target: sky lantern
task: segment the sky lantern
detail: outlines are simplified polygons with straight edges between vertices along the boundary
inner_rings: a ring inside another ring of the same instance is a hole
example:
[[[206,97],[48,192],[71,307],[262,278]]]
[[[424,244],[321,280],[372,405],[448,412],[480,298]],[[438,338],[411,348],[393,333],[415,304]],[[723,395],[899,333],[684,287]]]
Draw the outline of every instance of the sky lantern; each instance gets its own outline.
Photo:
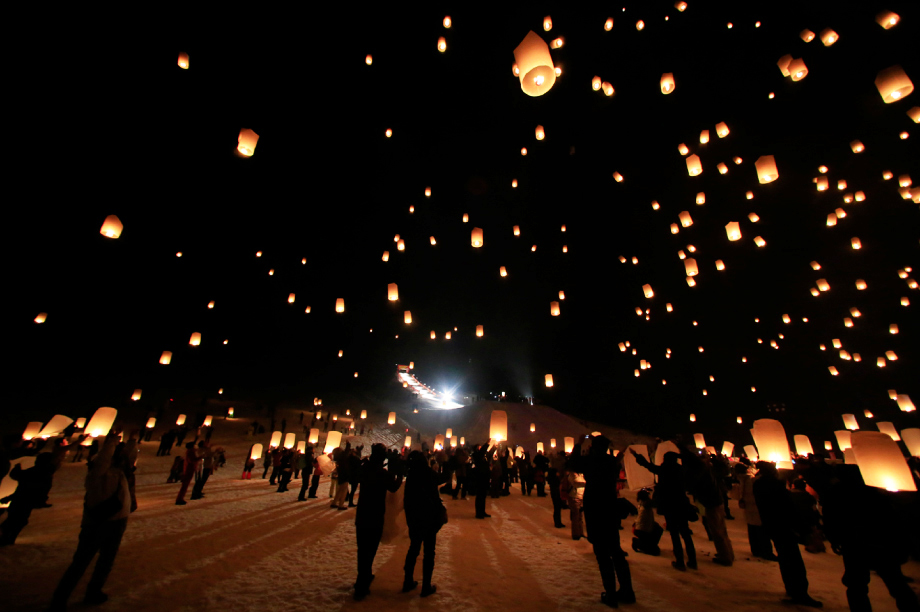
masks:
[[[433,329],[430,333],[430,339],[434,340],[435,338],[436,340],[436,333]]]
[[[689,212],[687,211],[682,211],[679,215],[679,217],[681,224],[684,228],[691,226],[693,222]]]
[[[815,33],[807,29],[805,29],[800,32],[800,37],[803,41],[807,43],[812,41],[815,37]]]
[[[792,81],[799,81],[805,78],[808,74],[808,70],[802,58],[794,59],[789,63],[787,68],[789,71]]]
[[[843,414],[842,417],[844,424],[845,428],[849,430],[858,430],[859,426],[857,421],[855,415],[851,414]]]
[[[163,365],[167,365],[171,362],[172,353],[169,351],[163,351],[159,360],[159,363]]]
[[[535,129],[535,136],[537,140],[543,140],[545,137],[545,133],[544,129],[542,125],[537,125]]]
[[[777,61],[777,65],[779,68],[783,76],[786,77],[790,76],[789,65],[793,59],[791,55],[788,54],[783,56]]]
[[[483,232],[482,228],[473,228],[471,235],[471,245],[476,248],[482,247],[484,243]]]
[[[880,71],[875,80],[875,84],[885,103],[890,103],[895,102],[909,95],[913,90],[913,84],[899,64]]]
[[[296,443],[296,434],[293,432],[288,432],[285,436],[283,445],[285,449],[290,449],[294,447]]]
[[[571,453],[574,448],[574,437],[564,437],[564,449],[566,454]]]
[[[897,394],[897,403],[901,411],[906,412],[911,412],[915,410],[915,407],[910,398],[908,394]]]
[[[469,218],[468,214],[464,213],[462,218],[462,222],[466,224],[469,220]]]
[[[730,241],[737,241],[742,237],[740,229],[740,222],[729,222],[725,227],[726,232],[727,236]]]
[[[287,300],[289,304],[290,303],[294,303],[295,301],[295,295],[294,293],[290,293]]]
[[[899,16],[895,13],[886,10],[876,14],[876,22],[882,27],[887,30],[897,24],[899,20]]]
[[[141,389],[135,389],[133,393],[132,394],[131,398],[133,401],[137,401],[141,399],[142,391]]]
[[[851,150],[855,153],[862,153],[865,149],[864,145],[859,140],[855,140],[850,143]]]
[[[398,296],[398,287],[396,283],[388,284],[388,301],[398,301],[399,297]]]
[[[189,345],[192,346],[199,346],[201,341],[201,335],[198,331],[191,334]]]
[[[680,154],[686,156],[689,152],[689,148],[683,143],[682,143],[678,145],[678,149]]]
[[[100,229],[100,233],[106,237],[115,239],[119,238],[123,229],[123,224],[116,215],[108,215]]]
[[[721,260],[716,260],[715,262],[716,270],[721,271],[725,270],[725,266],[723,261]]]
[[[615,92],[615,90],[611,83],[605,81],[602,83],[602,87],[604,94],[608,97],[612,96]]]
[[[719,138],[723,138],[729,134],[730,131],[725,122],[721,122],[715,125],[715,129],[716,127],[716,132]]]
[[[394,425],[396,422],[396,413],[394,412],[390,412],[388,416],[388,420],[387,421],[388,425]]]
[[[898,325],[896,324],[891,324],[889,327],[889,333],[893,335],[895,335],[899,333]]]
[[[447,48],[446,39],[443,37],[439,37],[438,40],[437,44],[437,48],[439,52],[445,52]]]
[[[513,235],[515,236],[519,236],[520,234],[520,230],[519,226],[515,225],[514,227],[513,225]]]
[[[695,445],[698,450],[702,450],[706,448],[705,440],[703,434],[699,433],[695,433],[697,434],[693,434]]]
[[[814,454],[812,445],[808,437],[800,434],[794,436],[794,442],[797,454],[801,456],[806,456]]]
[[[755,161],[755,166],[758,175],[758,179],[761,184],[769,183],[775,181],[778,177],[778,171],[776,165],[774,156],[770,155],[760,157]]]
[[[854,455],[861,474],[866,485],[891,491],[916,491],[917,489],[909,468],[898,445],[887,434],[880,432],[858,432],[852,435],[851,441]]]
[[[559,302],[557,301],[552,301],[551,304],[551,316],[559,316],[560,314],[560,309]]]
[[[368,54],[365,59],[365,61],[368,66],[372,65],[373,59],[371,54]]]
[[[699,140],[701,144],[705,144],[709,142],[709,130],[702,130],[700,134],[700,136]]]
[[[616,182],[621,182],[625,179],[624,178],[620,173],[615,171],[612,175]]]
[[[239,133],[237,150],[244,156],[249,157],[253,155],[259,138],[259,135],[252,130],[247,128],[242,128]]]
[[[451,332],[449,331],[445,333],[445,340],[450,340],[451,338]]]
[[[545,386],[548,387],[552,387],[554,386],[553,375],[551,374],[546,374],[545,377]]]
[[[674,91],[676,87],[673,75],[673,73],[663,73],[660,79],[660,86],[662,94],[669,94]]]
[[[901,436],[910,454],[915,457],[920,457],[920,429],[916,428],[909,428],[901,430]]]
[[[33,320],[35,323],[40,324],[44,323],[47,319],[47,313],[42,312],[37,315]]]
[[[725,174],[728,172],[728,168],[726,164],[722,163],[718,163],[720,164],[717,164],[717,168],[720,174]]]
[[[602,85],[602,80],[599,76],[595,76],[592,80],[592,88],[595,92],[596,91],[600,90]]]
[[[832,213],[827,216],[826,221],[826,225],[829,227],[835,226],[837,224],[837,220],[838,218],[836,214]]]
[[[646,284],[642,286],[643,290],[643,291],[646,298],[651,298],[654,296],[654,292],[652,289],[651,285],[647,284]]]
[[[391,137],[393,133],[392,129],[388,128],[387,128],[385,132],[385,136],[388,138],[390,138]]]
[[[906,114],[916,123],[920,123],[920,106],[915,106],[910,109]]]
[[[405,324],[411,324],[412,322],[412,318],[411,311],[407,310],[405,311],[404,312],[404,320]]]
[[[636,22],[636,29],[640,31],[645,27],[644,21],[640,20]]]
[[[507,412],[500,410],[493,410],[490,419],[490,438],[498,442],[507,440]]]
[[[670,230],[672,234],[676,234],[679,232],[679,228],[678,224],[672,223],[670,226]]]
[[[890,361],[894,361],[898,359],[898,358],[894,351],[886,351],[885,356],[886,354],[886,358]]]
[[[213,309],[215,305],[215,300],[214,302],[213,300],[209,302],[207,306],[208,309]]]
[[[749,220],[753,223],[754,223],[758,222],[760,218],[757,214],[752,212],[748,216]]]
[[[500,269],[500,276],[502,277],[506,277],[507,275],[507,271],[505,266],[501,266]]]
[[[189,69],[189,58],[188,54],[184,52],[179,52],[177,64],[180,68],[185,69]]]
[[[336,301],[335,307],[335,311],[338,313],[343,313],[345,310],[344,299],[342,298],[337,298]]]
[[[892,422],[877,422],[877,426],[880,432],[885,434],[889,436],[893,441],[901,441],[901,438]]]
[[[343,350],[339,350],[337,356],[340,358],[344,357],[343,356]]]
[[[824,45],[827,47],[831,46],[840,39],[836,32],[830,28],[826,28],[820,32],[819,37]]]
[[[839,373],[835,366],[829,366],[828,369],[829,373],[833,376],[837,376]]]
[[[827,177],[820,177],[815,181],[816,187],[818,191],[826,191],[829,186],[829,182]]]
[[[184,414],[179,414],[177,418],[176,423],[177,426],[181,426],[185,424],[186,420],[186,415]]]
[[[543,27],[545,31],[549,31],[552,29],[553,25],[551,17],[547,15],[547,16],[544,17],[543,23]]]
[[[519,76],[522,90],[529,96],[541,96],[552,87],[556,78],[553,62],[546,42],[534,32],[530,30],[523,40],[514,50],[515,62],[520,72]],[[546,20],[543,27],[548,31],[546,27]],[[551,20],[549,24],[551,29]]]
[[[692,277],[698,274],[698,268],[696,260],[693,258],[686,258],[684,262],[686,274],[688,277]]]
[[[117,415],[117,409],[110,407],[102,407],[97,409],[85,427],[85,433],[92,437],[104,436],[110,431]]]
[[[326,442],[324,450],[324,454],[328,454],[340,446],[342,437],[342,433],[338,431],[332,431],[327,434]]]
[[[476,336],[479,337],[483,337],[484,333],[484,330],[483,325],[477,325],[476,328]]]
[[[687,157],[686,160],[687,169],[690,176],[699,176],[702,172],[702,167],[699,156],[694,154]]]
[[[792,469],[791,455],[785,431],[782,425],[779,421],[771,419],[760,419],[755,421],[751,431],[760,459],[775,463],[777,468]]]
[[[436,240],[434,236],[430,236],[430,243],[433,247],[434,246],[437,244]]]
[[[852,249],[857,250],[861,249],[861,242],[859,238],[854,236],[851,240],[851,245]]]
[[[695,201],[697,205],[701,205],[705,204],[706,199],[705,192],[698,192],[696,196]]]

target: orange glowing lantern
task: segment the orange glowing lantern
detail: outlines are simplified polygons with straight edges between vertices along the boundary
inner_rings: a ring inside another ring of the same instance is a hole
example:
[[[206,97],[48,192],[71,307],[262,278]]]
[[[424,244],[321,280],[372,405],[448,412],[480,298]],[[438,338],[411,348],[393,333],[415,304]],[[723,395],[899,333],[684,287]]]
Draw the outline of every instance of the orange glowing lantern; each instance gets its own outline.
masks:
[[[673,75],[673,73],[663,73],[660,79],[660,89],[663,94],[669,94],[674,91],[676,87]]]
[[[244,156],[249,157],[253,155],[259,138],[259,135],[250,129],[244,128],[239,132],[237,150]]]
[[[545,377],[545,386],[548,387],[553,387],[554,385],[553,375],[551,374],[546,374]]]
[[[471,245],[476,248],[482,247],[484,243],[483,232],[482,228],[473,228],[471,235]]]
[[[880,71],[875,80],[875,84],[885,103],[891,103],[900,100],[913,92],[913,84],[899,64]]]
[[[529,96],[541,96],[552,87],[556,79],[556,75],[549,48],[544,40],[531,30],[514,50],[515,61],[518,68],[522,90]]]
[[[889,491],[913,491],[917,490],[911,471],[895,441],[885,433],[879,432],[858,432],[852,435],[851,440],[854,455],[864,482],[868,486],[885,489]]]
[[[700,159],[696,154],[686,157],[686,163],[689,176],[699,176],[702,172],[702,167]]]
[[[776,165],[774,156],[770,155],[762,156],[756,160],[755,167],[758,175],[758,179],[761,184],[769,183],[775,181],[778,177],[778,171]]]
[[[123,224],[116,215],[108,215],[104,221],[103,225],[101,226],[100,233],[106,237],[115,239],[119,238],[123,229]]]

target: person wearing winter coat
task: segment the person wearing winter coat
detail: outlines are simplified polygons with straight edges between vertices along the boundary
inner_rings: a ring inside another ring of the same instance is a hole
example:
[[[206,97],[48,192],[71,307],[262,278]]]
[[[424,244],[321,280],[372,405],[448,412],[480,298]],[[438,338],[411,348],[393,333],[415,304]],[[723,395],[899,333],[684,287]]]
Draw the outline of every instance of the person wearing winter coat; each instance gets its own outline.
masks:
[[[686,568],[697,569],[696,553],[689,524],[690,504],[687,496],[683,468],[678,462],[679,454],[671,451],[665,454],[661,465],[655,465],[630,448],[630,452],[635,458],[638,464],[658,476],[658,483],[655,489],[654,498],[659,514],[664,516],[667,529],[671,537],[675,560],[671,565],[676,569],[686,572]],[[684,552],[681,539],[686,547],[687,563],[684,562]]]
[[[251,480],[251,471],[255,466],[256,462],[251,456],[251,447],[250,450],[245,461],[241,479],[246,480]]]
[[[354,587],[354,599],[360,601],[370,594],[370,585],[374,577],[372,567],[383,532],[386,497],[387,491],[396,492],[402,484],[403,477],[400,464],[391,465],[389,470],[383,467],[386,456],[386,448],[381,444],[374,444],[371,449],[371,453],[366,464],[362,466],[360,481],[362,494],[357,505],[355,522],[357,545],[358,575]]]
[[[734,468],[734,473],[738,482],[732,495],[738,500],[739,506],[744,512],[744,516],[747,527],[750,549],[753,556],[772,561],[779,560],[773,552],[773,546],[763,527],[753,490],[756,474],[752,469],[741,463],[737,463]]]
[[[263,458],[263,472],[262,479],[265,479],[267,474],[269,470],[272,466],[272,449],[269,449]]]
[[[458,499],[458,493],[461,499],[466,499],[468,490],[467,485],[467,476],[470,468],[469,461],[469,455],[465,449],[461,447],[454,452],[453,458],[455,466],[456,486],[452,490],[452,496],[454,500]]]
[[[591,437],[588,455],[582,455],[580,445],[576,445],[572,453],[573,468],[582,474],[585,483],[583,496],[584,512],[588,530],[588,540],[592,544],[605,591],[601,595],[601,601],[610,607],[617,607],[619,602],[634,603],[636,599],[631,580],[630,568],[619,542],[620,515],[617,506],[618,491],[617,482],[619,473],[618,460],[608,453],[610,440],[601,435]],[[618,580],[621,589],[615,588]],[[580,491],[574,485],[573,491]]]
[[[654,518],[654,511],[652,502],[651,489],[646,488],[639,491],[637,495],[638,511],[638,518],[634,524],[632,546],[634,551],[656,556],[660,555],[659,543],[663,530]]]
[[[553,504],[553,519],[555,528],[564,528],[565,526],[561,521],[561,512],[566,506],[566,502],[562,499],[560,491],[560,476],[555,468],[548,468],[546,480],[549,486],[551,499]]]
[[[363,447],[358,445],[352,452],[348,459],[348,484],[346,487],[348,490],[346,497],[348,507],[355,507],[354,497],[359,485],[359,478],[361,462],[360,455]]]
[[[88,604],[101,604],[109,599],[102,589],[111,570],[127,525],[130,509],[130,496],[125,471],[128,461],[125,443],[120,445],[118,433],[109,433],[91,464],[85,482],[86,493],[78,545],[71,564],[65,572],[53,595],[49,610],[64,610],[73,591],[95,556],[99,555],[83,601]]]
[[[316,494],[322,472],[320,465],[317,459],[313,459],[313,469],[311,478],[311,482],[307,498],[313,499],[318,498]]]
[[[472,471],[475,490],[475,517],[478,519],[490,518],[492,516],[486,513],[486,496],[490,488],[491,470],[489,462],[495,449],[489,450],[489,444],[488,442],[479,446],[472,457],[473,461],[473,466]]]
[[[293,457],[293,452],[289,449],[284,449],[281,454],[279,465],[279,470],[280,472],[278,481],[279,483],[278,488],[276,492],[288,492],[288,485],[292,477],[293,471],[292,465]]]
[[[444,479],[433,472],[420,451],[411,451],[407,461],[408,468],[404,501],[404,507],[410,542],[404,565],[405,574],[402,592],[413,591],[418,585],[418,581],[414,580],[414,570],[419,553],[424,545],[423,574],[421,597],[426,597],[436,592],[436,586],[432,585],[431,581],[435,560],[435,552],[437,533],[446,521],[447,514],[437,487]]]
[[[294,475],[294,479],[297,479],[301,477],[301,472],[304,471],[306,476],[307,467],[310,465],[310,461],[306,454],[299,451],[297,451],[295,455],[295,459],[293,463]],[[302,480],[308,480],[305,476]]]
[[[214,469],[214,456],[209,442],[200,441],[198,445],[198,450],[197,452],[201,462],[201,471],[197,478],[192,494],[191,499],[194,500],[204,497],[203,489]]]
[[[198,456],[195,449],[195,442],[190,442],[186,444],[186,451],[181,479],[181,486],[176,501],[176,505],[186,505],[187,503],[184,498],[190,484],[196,472],[198,461]]]
[[[169,476],[166,483],[173,483],[178,482],[181,480],[184,462],[184,457],[176,456],[173,463],[171,467]]]
[[[533,460],[534,467],[533,474],[533,481],[537,489],[537,497],[546,497],[545,487],[546,485],[546,475],[549,463],[549,459],[539,450]]]
[[[276,484],[276,480],[280,479],[281,473],[281,466],[282,450],[276,447],[270,450],[272,471],[269,478],[269,483],[272,487]]]
[[[305,501],[307,493],[307,489],[310,487],[311,479],[311,475],[315,470],[315,464],[312,447],[307,447],[304,453],[300,454],[298,458],[299,461],[306,465],[302,469],[302,485],[298,497],[298,501]],[[315,497],[315,492],[310,497]]]
[[[10,497],[0,501],[9,501],[6,520],[0,526],[0,546],[13,545],[19,534],[27,525],[33,509],[46,506],[47,497],[52,485],[53,472],[54,474],[52,455],[48,453],[42,453],[37,456],[33,467],[23,470],[19,464],[15,465],[7,476],[19,483],[15,491]]]
[[[785,602],[813,607],[822,607],[822,603],[809,596],[807,574],[794,530],[795,508],[790,493],[786,488],[785,482],[779,479],[777,469],[773,463],[761,461],[757,463],[759,475],[753,486],[755,499],[766,531],[776,548],[782,578],[786,591],[790,598]]]
[[[574,462],[571,462],[566,471],[566,479],[562,484],[562,491],[565,495],[570,512],[571,538],[577,541],[584,537],[583,496],[585,484],[585,480],[583,475],[575,470]]]

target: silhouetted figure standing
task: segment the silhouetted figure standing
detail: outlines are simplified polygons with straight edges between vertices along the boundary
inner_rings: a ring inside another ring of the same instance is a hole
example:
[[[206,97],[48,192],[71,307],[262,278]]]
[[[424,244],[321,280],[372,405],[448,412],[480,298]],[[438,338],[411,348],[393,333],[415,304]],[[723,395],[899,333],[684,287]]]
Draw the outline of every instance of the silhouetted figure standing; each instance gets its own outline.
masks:
[[[488,518],[492,515],[486,514],[486,496],[489,492],[491,475],[491,469],[489,462],[492,454],[495,450],[488,450],[489,444],[486,443],[478,447],[473,456],[473,475],[475,490],[475,518],[480,519]]]
[[[671,537],[675,560],[671,565],[682,572],[688,567],[697,570],[696,553],[689,525],[690,504],[687,497],[683,469],[678,463],[679,455],[673,452],[666,453],[660,466],[653,465],[643,456],[630,449],[630,453],[636,458],[637,463],[659,477],[654,496],[658,509],[658,513],[664,516],[667,529]],[[686,548],[687,560],[685,565],[681,537]]]
[[[355,524],[356,528],[358,566],[358,575],[355,584],[354,600],[363,600],[370,592],[369,587],[374,577],[372,570],[373,562],[383,533],[386,496],[387,491],[396,492],[402,483],[402,476],[399,465],[391,465],[389,472],[383,465],[386,455],[386,448],[381,444],[374,444],[367,462],[363,467],[360,482],[362,494],[357,505]]]
[[[872,569],[882,579],[900,612],[920,610],[917,596],[908,584],[900,566],[908,560],[909,544],[903,533],[905,522],[898,517],[890,493],[864,484],[857,465],[838,466],[839,482],[830,486],[821,496],[826,534],[835,552],[843,557],[845,571],[842,581],[847,588],[846,595],[852,612],[871,612],[871,604],[868,597],[868,587]]]
[[[25,470],[17,463],[9,473],[8,477],[19,482],[15,492],[11,495],[6,519],[0,526],[0,546],[10,545],[14,544],[19,534],[28,523],[33,509],[45,507],[47,498],[51,488],[54,470],[51,453],[41,453],[36,458],[34,466]]]
[[[443,478],[439,478],[428,465],[424,455],[419,451],[412,451],[407,460],[408,467],[404,503],[405,514],[410,536],[410,545],[407,553],[404,567],[405,575],[402,592],[408,592],[418,587],[418,582],[414,580],[414,569],[419,554],[424,544],[423,575],[421,597],[426,597],[436,592],[436,587],[431,582],[435,559],[435,550],[437,533],[446,521],[447,513],[439,494],[438,487]]]
[[[190,442],[186,444],[186,452],[181,480],[181,486],[176,501],[176,505],[186,505],[187,503],[184,498],[190,483],[195,474],[198,461],[198,457],[195,448],[194,442]]]
[[[86,490],[79,542],[71,564],[65,572],[54,593],[49,610],[65,610],[69,598],[83,574],[98,552],[99,556],[85,594],[84,604],[103,604],[109,597],[101,590],[111,570],[125,531],[130,510],[130,496],[125,471],[127,455],[125,451],[125,444],[119,444],[117,434],[110,433],[92,463],[85,481]]]
[[[757,463],[759,474],[753,486],[754,495],[765,530],[776,548],[781,575],[790,603],[815,607],[822,607],[822,603],[808,596],[808,583],[806,570],[801,554],[794,529],[796,509],[790,494],[785,485],[778,477],[777,469],[773,463],[761,461]]]
[[[561,521],[561,513],[565,506],[560,493],[560,487],[561,483],[559,474],[556,468],[549,468],[547,472],[547,483],[549,486],[551,499],[553,504],[553,519],[555,528],[564,528],[565,526]]]
[[[593,436],[588,456],[582,456],[580,445],[576,445],[572,453],[576,470],[584,475],[585,483],[583,502],[589,541],[593,546],[605,591],[601,595],[601,601],[611,607],[617,607],[619,601],[632,604],[636,600],[632,585],[630,568],[619,542],[619,514],[616,507],[618,494],[617,481],[619,470],[616,459],[607,453],[611,441],[603,436]],[[617,579],[621,589],[616,589]]]

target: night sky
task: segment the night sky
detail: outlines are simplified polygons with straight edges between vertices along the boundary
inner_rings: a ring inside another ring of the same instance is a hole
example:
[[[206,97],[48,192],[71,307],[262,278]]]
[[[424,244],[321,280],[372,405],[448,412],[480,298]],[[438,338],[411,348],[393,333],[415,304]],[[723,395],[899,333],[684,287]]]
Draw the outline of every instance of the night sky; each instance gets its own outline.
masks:
[[[906,111],[920,104],[920,93],[886,105],[873,84],[878,72],[897,63],[920,85],[920,12],[916,3],[690,3],[681,13],[669,2],[632,3],[601,11],[526,3],[521,10],[431,3],[424,10],[347,4],[260,15],[175,13],[160,36],[134,38],[131,31],[30,25],[36,43],[13,70],[17,111],[7,190],[7,374],[12,395],[3,425],[12,429],[53,415],[88,416],[100,405],[124,406],[134,388],[143,388],[149,407],[169,396],[203,396],[293,402],[348,390],[378,392],[394,380],[395,364],[414,361],[421,381],[456,393],[530,395],[567,413],[660,436],[686,429],[747,445],[754,418],[780,418],[789,433],[808,433],[816,447],[842,427],[841,414],[871,412],[901,428],[917,424],[888,398],[888,388],[920,400],[917,334],[920,297],[896,272],[910,266],[920,279],[918,206],[898,195],[898,175],[920,179],[919,133]],[[542,97],[526,96],[512,72],[513,50],[530,30],[565,43],[551,54],[563,73]],[[803,58],[810,72],[798,83],[782,77],[776,61],[787,53]],[[762,155],[775,155],[779,180],[760,185],[753,162]],[[244,159],[234,150],[241,127],[261,135],[254,156]],[[804,43],[798,32],[830,27],[840,35],[836,44]],[[690,288],[678,251],[692,244],[700,271]],[[125,224],[117,241],[100,236],[99,227],[113,213]],[[704,173],[690,178],[679,143],[701,157]],[[887,31],[874,21],[883,8],[897,13],[902,21]],[[863,361],[842,361],[830,343],[835,337]],[[590,87],[595,74],[616,87],[610,98]],[[812,181],[826,164],[831,188],[819,193]],[[690,211],[694,224],[672,235],[680,211]],[[663,96],[658,79],[673,72],[677,90]],[[729,242],[723,227],[740,221],[742,240]],[[832,287],[816,299],[808,292],[821,277]],[[473,227],[484,228],[484,248],[469,245]],[[387,302],[387,283],[398,283],[400,302]],[[847,214],[832,228],[824,220],[839,207]],[[201,347],[187,346],[192,331],[202,333]],[[179,52],[189,53],[188,71],[175,63]],[[163,350],[174,352],[170,366],[157,364]],[[843,203],[855,191],[865,192],[865,202]],[[866,152],[853,154],[849,142],[861,139]],[[549,316],[561,290],[561,317]],[[899,360],[875,367],[887,350]],[[345,298],[345,314],[334,313],[335,299]],[[719,121],[731,129],[724,139],[715,134]],[[397,252],[394,234],[406,240],[406,252]],[[854,306],[863,315],[843,327]],[[543,31],[543,16],[552,15],[553,30]],[[635,377],[641,358],[653,365]]]

